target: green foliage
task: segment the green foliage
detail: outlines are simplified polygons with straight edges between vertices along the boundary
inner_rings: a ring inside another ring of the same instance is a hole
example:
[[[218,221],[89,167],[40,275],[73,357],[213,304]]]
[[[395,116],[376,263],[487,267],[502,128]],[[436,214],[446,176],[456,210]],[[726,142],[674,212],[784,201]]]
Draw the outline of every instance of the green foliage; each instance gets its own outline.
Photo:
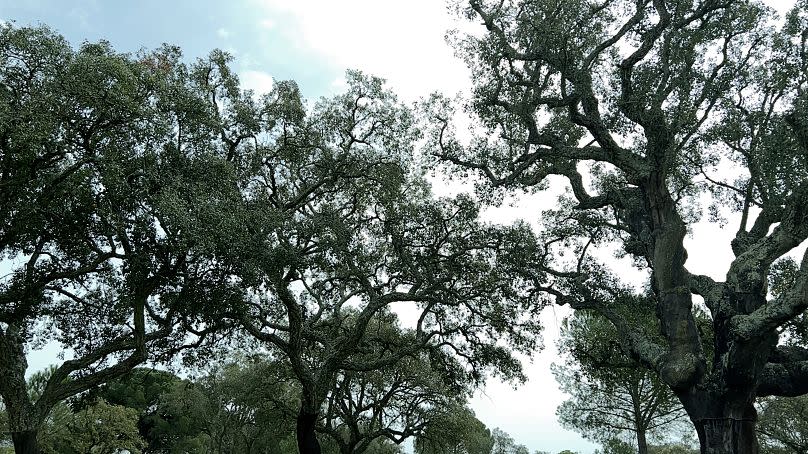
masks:
[[[635,443],[645,442],[645,436],[664,436],[678,424],[683,422],[685,414],[675,395],[652,371],[637,367],[636,363],[622,351],[616,330],[609,321],[600,316],[582,311],[564,320],[558,344],[559,351],[566,359],[565,364],[553,364],[553,372],[562,390],[571,396],[556,411],[562,425],[573,429],[593,440],[606,442],[607,452],[623,452],[627,449],[619,437],[631,437]],[[641,315],[633,314],[638,320]]]
[[[679,443],[681,444],[669,443],[670,444],[654,445],[649,446],[649,454],[698,454],[699,450],[685,444]]]
[[[294,449],[293,419],[285,410],[293,407],[298,392],[290,385],[281,365],[275,362],[237,356],[223,365],[213,367],[207,374],[194,381],[181,379],[169,372],[139,367],[126,375],[108,383],[73,404],[80,412],[92,407],[92,400],[109,398],[137,416],[137,428],[144,442],[145,452],[170,454],[215,452],[219,454],[260,452],[271,454],[282,454]],[[60,433],[59,437],[47,436],[61,440],[69,438],[64,432],[71,422],[63,419],[58,423],[48,424],[44,430],[46,434],[58,429]]]
[[[170,390],[161,394],[155,408],[143,418],[143,426],[146,431],[151,451],[169,453],[198,452],[238,453],[261,452],[282,454],[284,441],[293,431],[293,420],[284,410],[292,405],[296,394],[279,371],[277,364],[270,362],[257,362],[242,358],[217,368],[196,382],[176,381]]]
[[[58,425],[56,433],[46,431],[40,442],[43,453],[52,454],[113,454],[126,450],[133,454],[139,454],[146,445],[145,441],[141,438],[137,428],[138,412],[134,409],[116,405],[111,405],[103,400],[99,400],[75,413],[67,413],[54,422],[54,426]]]
[[[241,89],[229,55],[217,50],[191,64],[184,64],[179,50],[170,46],[136,56],[116,53],[108,43],[87,43],[75,50],[49,29],[2,26],[0,33],[0,176],[0,256],[23,263],[0,286],[0,341],[15,343],[1,352],[23,352],[36,334],[40,341],[56,339],[78,355],[56,368],[31,400],[13,393],[18,387],[0,385],[0,392],[15,412],[30,412],[17,430],[36,429],[58,402],[125,374],[148,356],[165,360],[191,342],[197,347],[186,359],[209,353],[204,342],[238,325],[260,342],[279,348],[300,388],[291,391],[275,382],[262,391],[254,387],[259,365],[230,366],[191,386],[168,376],[152,381],[140,371],[94,392],[140,411],[140,429],[152,442],[217,443],[217,449],[279,449],[280,437],[265,425],[292,397],[305,412],[319,413],[340,379],[380,389],[390,384],[379,370],[396,365],[396,375],[418,392],[420,414],[483,380],[488,370],[515,381],[524,377],[512,350],[529,353],[537,349],[539,326],[533,317],[543,302],[528,286],[538,277],[524,266],[537,258],[538,247],[527,225],[504,227],[478,222],[479,205],[469,196],[435,200],[421,169],[414,165],[415,145],[421,136],[411,109],[398,101],[382,80],[350,70],[345,93],[306,106],[294,82],[278,82],[265,97]],[[419,325],[406,331],[380,323],[393,303],[407,303],[421,313]],[[22,358],[0,358],[0,365],[24,383]],[[399,415],[406,405],[393,398],[389,413]],[[414,425],[403,432],[410,436],[421,429]]]
[[[448,385],[461,389],[482,381],[489,370],[511,380],[523,379],[521,365],[511,351],[531,353],[537,348],[539,327],[534,315],[543,302],[528,286],[536,276],[524,265],[537,259],[537,245],[528,225],[498,226],[478,222],[479,206],[470,196],[434,199],[421,169],[414,165],[415,146],[420,136],[412,110],[400,102],[381,79],[348,71],[346,92],[306,106],[293,82],[277,83],[270,94],[258,99],[242,90],[225,54],[216,53],[188,68],[187,91],[204,102],[200,108],[212,113],[208,126],[216,133],[208,143],[226,157],[227,164],[215,169],[222,179],[219,185],[234,191],[215,197],[180,184],[174,196],[161,199],[175,216],[176,226],[227,270],[224,280],[238,285],[220,298],[228,303],[192,306],[211,317],[240,324],[249,335],[282,353],[300,389],[300,411],[311,416],[320,412],[337,379],[358,371],[380,370],[425,352],[433,368],[446,374]],[[387,317],[392,304],[407,304],[420,314],[418,325],[392,337],[374,321]],[[182,202],[174,199],[187,193],[203,194],[204,198]],[[206,230],[211,223],[220,226],[211,233]],[[227,206],[226,216],[222,216],[220,203]],[[180,213],[192,213],[186,220]]]
[[[172,391],[177,383],[183,381],[171,372],[149,368],[136,368],[127,374],[109,382],[90,392],[88,398],[91,400],[100,398],[113,405],[119,405],[134,409],[142,413],[154,407],[162,394]]]
[[[160,400],[163,396],[175,390],[183,381],[172,373],[155,369],[143,368],[137,368],[117,379],[111,381],[90,392],[73,406],[80,408],[98,399],[103,399],[111,404],[133,409],[138,412],[138,430],[147,443],[148,452],[160,452],[163,447],[167,446],[163,439],[163,429],[155,427],[165,423],[158,412]],[[175,437],[169,444],[180,444],[176,439],[189,431],[181,421],[174,421],[171,433]]]
[[[768,454],[794,454],[808,452],[808,396],[801,396],[792,398],[772,397],[762,400],[759,414],[758,431],[761,441],[761,452]]]
[[[35,401],[39,399],[44,392],[47,385],[57,368],[53,364],[44,369],[34,372],[27,380],[27,392],[31,400]]]
[[[335,388],[329,391],[317,431],[333,439],[343,452],[362,452],[365,448],[385,441],[398,445],[408,438],[420,435],[468,397],[470,391],[445,373],[453,369],[445,367],[434,368],[434,356],[427,352],[418,352],[382,369],[363,371],[343,371],[338,373]],[[373,319],[367,328],[374,335],[362,343],[363,355],[373,358],[380,354],[373,349],[382,349],[391,343],[398,344],[409,334],[397,327],[397,318],[393,313],[382,312]],[[442,366],[450,365],[451,358],[444,357]]]
[[[288,378],[287,372],[278,362],[238,359],[207,375],[200,383],[201,388],[213,405],[208,414],[207,426],[209,431],[227,431],[227,435],[219,438],[230,439],[229,445],[234,452],[247,452],[248,448],[260,452],[281,452],[280,445],[283,439],[293,432],[293,419],[287,411],[298,396],[298,392]]]
[[[618,438],[609,438],[603,442],[602,449],[595,452],[598,454],[633,454],[637,452],[637,450],[632,444]]]
[[[689,444],[684,442],[676,443],[669,442],[661,444],[649,444],[647,454],[698,454],[699,450],[694,448]],[[602,450],[597,450],[595,454],[634,454],[638,450],[629,443],[619,439],[613,438],[604,442]]]
[[[494,428],[491,432],[492,447],[490,453],[493,454],[529,454],[529,450],[523,445],[517,444],[510,435],[498,428]]]
[[[446,412],[434,418],[428,423],[424,432],[418,435],[415,440],[415,454],[490,454],[494,441],[491,437],[491,433],[482,422],[477,419],[469,408],[457,406],[451,408]]]
[[[423,105],[428,153],[455,178],[475,181],[480,199],[496,205],[507,195],[531,194],[564,184],[555,206],[538,213],[544,259],[537,267],[544,273],[536,284],[559,304],[597,313],[615,329],[614,342],[625,355],[660,379],[633,387],[649,391],[665,386],[675,390],[700,433],[704,452],[711,451],[710,440],[731,440],[736,445],[754,437],[751,424],[733,431],[704,421],[739,418],[730,414],[740,410],[744,420],[754,419],[753,403],[758,395],[790,395],[808,393],[804,346],[774,347],[783,328],[797,342],[804,329],[805,287],[808,283],[808,255],[797,265],[782,259],[808,241],[808,129],[806,103],[808,76],[807,4],[800,0],[781,24],[762,2],[742,0],[726,2],[660,1],[457,0],[457,11],[485,29],[454,37],[455,48],[471,68],[474,90],[462,109],[472,118],[468,140],[455,132],[453,118],[462,108],[437,95]],[[689,258],[685,240],[705,212],[712,223],[734,222],[725,240],[734,257],[724,270],[709,269],[710,276],[694,274],[693,254]],[[641,293],[613,259],[629,258],[650,282]],[[569,413],[568,422],[582,429],[595,425],[595,419]],[[609,406],[593,393],[591,412]],[[592,437],[611,437],[610,430],[593,429]],[[584,382],[581,388],[607,388]]]
[[[2,403],[2,399],[0,399],[0,445],[11,442],[8,423],[8,416],[6,412],[4,404]]]
[[[353,452],[360,452],[364,454],[403,454],[404,452],[402,447],[390,440],[381,438],[376,438],[369,442],[366,447],[365,447]],[[322,448],[322,452],[325,454],[342,454],[337,444],[330,438],[323,439]]]
[[[164,453],[205,452],[210,446],[212,442],[211,436],[205,430],[207,425],[210,421],[211,403],[206,393],[199,387],[185,381],[175,383],[171,390],[161,394],[155,406],[155,410],[141,417],[143,422],[142,426],[145,431],[150,451]]]
[[[240,262],[261,274],[272,287],[264,291],[255,290],[254,297],[268,307],[285,305],[286,309],[249,313],[249,319],[282,327],[281,332],[300,331],[318,346],[323,338],[337,339],[343,364],[364,332],[367,321],[394,301],[416,303],[424,324],[454,327],[486,324],[486,329],[474,336],[466,336],[471,361],[465,373],[479,375],[478,366],[491,365],[506,377],[520,377],[520,368],[507,352],[491,343],[492,336],[510,336],[516,348],[529,352],[535,345],[535,325],[509,323],[531,304],[513,272],[523,250],[512,249],[518,238],[526,247],[531,239],[527,228],[494,228],[476,223],[477,205],[468,198],[433,200],[422,176],[408,165],[417,132],[412,125],[412,113],[383,88],[381,80],[356,73],[348,73],[349,92],[317,103],[309,115],[277,132],[261,153],[262,166],[254,178],[263,182],[253,201],[262,213],[275,213],[262,228],[273,233],[264,239],[259,248],[269,252],[254,262]],[[295,326],[288,304],[313,317],[301,320],[302,326]],[[353,318],[345,301],[353,297],[361,304],[357,318]],[[507,274],[514,286],[499,285]],[[413,336],[422,336],[428,327],[423,325]],[[302,291],[289,292],[291,285],[302,287]],[[311,143],[317,146],[301,147],[298,143]],[[447,327],[437,334],[454,331]]]
[[[217,329],[219,321],[191,309],[185,298],[198,302],[228,293],[198,236],[180,229],[181,220],[201,222],[201,214],[226,213],[228,186],[220,183],[227,177],[225,158],[204,144],[202,132],[211,115],[198,115],[200,102],[184,84],[178,51],[168,48],[137,56],[115,52],[107,42],[85,43],[76,50],[47,27],[22,28],[5,23],[0,28],[0,254],[14,267],[0,282],[0,365],[4,377],[0,389],[16,431],[38,430],[58,403],[127,372],[151,355],[162,360],[180,349],[189,338],[200,344]],[[26,395],[24,352],[53,339],[75,356],[54,368],[46,382],[35,382],[37,392]],[[177,209],[178,205],[199,204],[200,211]],[[193,330],[203,322],[204,330]]]

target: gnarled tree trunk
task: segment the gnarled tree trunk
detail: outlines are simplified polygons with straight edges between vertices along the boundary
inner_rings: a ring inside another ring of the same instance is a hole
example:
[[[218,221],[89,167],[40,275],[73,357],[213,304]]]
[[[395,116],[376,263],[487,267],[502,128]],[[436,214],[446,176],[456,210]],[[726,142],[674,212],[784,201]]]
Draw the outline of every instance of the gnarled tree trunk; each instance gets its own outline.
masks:
[[[712,395],[708,393],[696,393],[683,397],[682,401],[696,429],[699,438],[701,454],[759,454],[759,447],[756,432],[757,413],[753,404],[754,398],[748,393],[741,393],[730,395]]]
[[[702,454],[759,454],[759,449],[755,429],[755,420],[724,418],[706,418],[694,423],[699,436]]]

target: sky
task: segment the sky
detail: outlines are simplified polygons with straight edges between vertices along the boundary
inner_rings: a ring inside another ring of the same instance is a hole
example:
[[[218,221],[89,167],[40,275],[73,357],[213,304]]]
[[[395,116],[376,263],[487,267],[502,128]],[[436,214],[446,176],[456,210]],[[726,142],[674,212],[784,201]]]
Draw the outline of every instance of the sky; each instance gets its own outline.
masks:
[[[270,90],[273,80],[295,79],[306,97],[314,99],[342,91],[345,69],[357,69],[387,79],[389,85],[404,100],[410,102],[435,91],[453,94],[470,88],[468,70],[445,41],[446,30],[468,26],[457,22],[442,0],[234,0],[229,1],[197,0],[140,0],[136,1],[70,0],[0,0],[0,20],[13,21],[19,26],[46,24],[77,45],[84,41],[108,40],[119,51],[134,52],[168,43],[180,46],[188,60],[202,57],[216,47],[235,55],[234,67],[240,76],[243,86],[259,93]],[[473,398],[472,407],[480,420],[490,428],[499,427],[530,449],[554,452],[568,449],[590,454],[597,446],[560,427],[556,421],[555,408],[564,400],[548,366],[558,359],[554,343],[561,321],[568,312],[563,308],[548,308],[542,315],[545,328],[544,349],[525,365],[529,381],[518,388],[492,380]],[[694,239],[722,237],[720,228],[709,225],[696,225],[690,241],[688,266],[692,272],[710,275],[718,280],[732,257],[728,241],[715,242],[709,247],[693,243]],[[36,370],[56,361],[56,349],[51,348],[31,354],[30,369]],[[529,201],[492,216],[534,216],[538,211]],[[782,13],[794,4],[794,0],[766,0]]]

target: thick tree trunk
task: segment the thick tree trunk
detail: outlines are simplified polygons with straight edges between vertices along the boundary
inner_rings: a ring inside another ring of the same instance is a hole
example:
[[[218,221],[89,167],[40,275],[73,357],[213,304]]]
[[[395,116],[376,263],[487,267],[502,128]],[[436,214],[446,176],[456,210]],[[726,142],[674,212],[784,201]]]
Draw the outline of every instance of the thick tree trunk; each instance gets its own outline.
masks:
[[[756,434],[757,413],[752,403],[754,399],[747,393],[739,393],[732,397],[725,395],[712,395],[708,393],[695,393],[690,395],[682,401],[696,429],[699,438],[701,454],[759,454],[759,446]]]
[[[660,321],[662,333],[667,340],[669,351],[659,373],[662,379],[674,389],[685,389],[699,381],[707,368],[700,336],[692,311],[693,302],[690,290],[689,274],[684,266],[687,259],[687,252],[684,246],[684,239],[687,233],[687,226],[678,211],[676,203],[667,188],[666,175],[653,172],[644,189],[647,199],[647,206],[652,228],[652,254],[654,292],[658,295],[657,314]],[[664,148],[655,150],[652,155],[664,156],[666,152]]]
[[[759,446],[757,440],[754,420],[744,419],[739,420],[730,418],[716,418],[714,419],[704,419],[696,423],[696,428],[699,436],[702,454],[759,454]]]
[[[8,425],[16,454],[39,454],[37,439],[38,428],[40,427],[42,418],[37,415],[33,404],[28,393],[25,375],[28,366],[25,351],[24,337],[19,329],[10,325],[4,332],[0,331],[0,390],[8,417]]]
[[[39,425],[35,422],[31,415],[31,408],[24,409],[7,407],[9,418],[9,425],[10,433],[16,454],[39,454],[40,450],[38,444],[37,436],[39,431]]]
[[[296,432],[298,448],[300,454],[321,454],[321,448],[316,436],[315,427],[318,416],[316,412],[306,411],[305,408],[301,408],[297,420]]]
[[[27,430],[29,431],[17,432],[12,432],[11,435],[14,447],[15,454],[39,454],[40,452],[37,440],[37,430]]]

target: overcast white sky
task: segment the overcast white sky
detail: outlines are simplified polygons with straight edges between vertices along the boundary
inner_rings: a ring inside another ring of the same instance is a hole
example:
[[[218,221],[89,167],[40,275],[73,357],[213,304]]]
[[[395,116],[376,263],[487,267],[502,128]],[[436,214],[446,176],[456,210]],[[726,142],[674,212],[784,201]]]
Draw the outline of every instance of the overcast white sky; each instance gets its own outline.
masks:
[[[134,51],[142,47],[152,48],[166,42],[181,46],[189,58],[199,57],[216,47],[233,52],[244,85],[257,91],[269,90],[273,78],[297,80],[304,94],[312,98],[340,91],[343,71],[352,67],[386,78],[391,86],[403,99],[411,101],[436,90],[452,94],[469,88],[468,72],[444,40],[445,31],[458,26],[441,0],[238,0],[227,2],[180,0],[165,3],[160,0],[144,0],[136,2],[111,2],[99,0],[0,0],[0,20],[14,20],[19,25],[45,23],[63,34],[74,44],[87,40],[107,39],[120,51]],[[489,428],[499,427],[533,450],[560,451],[568,448],[589,454],[597,447],[556,424],[555,408],[563,399],[549,370],[549,364],[557,358],[554,343],[560,322],[566,313],[562,307],[544,312],[546,348],[527,367],[530,382],[518,389],[493,381],[471,403],[478,416]],[[721,279],[731,256],[728,240],[707,245],[691,243],[689,248],[691,270]],[[31,356],[31,369],[35,370],[55,361],[55,351],[49,350]],[[696,226],[694,237],[720,237],[720,229],[710,226]],[[509,217],[516,213],[527,218],[535,217],[536,209],[527,203],[505,214]],[[794,0],[766,0],[782,13],[794,4]]]

